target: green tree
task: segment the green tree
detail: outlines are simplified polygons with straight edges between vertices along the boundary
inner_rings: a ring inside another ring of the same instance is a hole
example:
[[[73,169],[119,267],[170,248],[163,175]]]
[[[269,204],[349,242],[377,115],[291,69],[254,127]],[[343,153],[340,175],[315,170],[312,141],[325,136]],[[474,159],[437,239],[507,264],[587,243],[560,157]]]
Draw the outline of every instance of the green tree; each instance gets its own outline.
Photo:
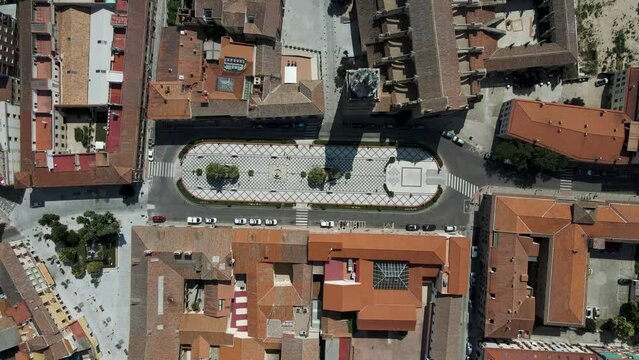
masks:
[[[639,330],[639,304],[635,301],[634,301],[623,304],[620,309],[620,315],[624,317],[629,322],[634,326],[635,330]]]
[[[597,325],[594,319],[588,318],[585,323],[585,330],[588,332],[592,333],[596,332],[597,328]]]
[[[113,241],[116,236],[120,233],[120,223],[111,212],[107,212],[103,214],[99,214],[93,211],[86,211],[83,215],[78,217],[76,221],[84,226],[77,232],[81,242],[85,244],[90,243],[95,241],[104,243]]]
[[[77,262],[78,258],[77,250],[75,248],[71,247],[66,247],[59,249],[57,253],[59,258],[62,263],[69,265],[75,264]]]
[[[93,277],[97,277],[101,276],[103,267],[102,263],[98,261],[93,261],[86,264],[86,271]]]
[[[65,245],[66,243],[67,238],[68,234],[68,227],[65,225],[58,222],[54,222],[51,229],[51,240],[56,244]]]
[[[44,214],[38,222],[41,226],[51,226],[54,222],[59,222],[60,218],[58,215],[54,214]]]
[[[66,246],[69,247],[74,247],[80,244],[80,238],[77,232],[73,230],[69,230],[66,237],[65,242]]]
[[[85,264],[81,261],[79,261],[73,265],[72,268],[72,273],[75,277],[79,279],[84,277],[86,273]]]
[[[314,187],[319,187],[323,186],[326,181],[326,174],[325,169],[319,166],[316,166],[309,171],[307,175],[308,182],[309,186]]]
[[[525,142],[512,140],[500,142],[495,149],[495,158],[499,161],[511,161],[514,166],[520,171],[528,171],[541,172],[554,171],[560,168],[568,165],[568,161],[564,156],[542,147],[536,146]]]
[[[610,326],[615,336],[620,339],[627,339],[634,336],[635,330],[633,324],[628,321],[625,317],[621,316],[614,317],[610,321]]]
[[[212,183],[229,180],[232,182],[236,182],[239,178],[240,174],[239,169],[236,165],[228,165],[217,163],[210,163],[206,168],[207,181]]]

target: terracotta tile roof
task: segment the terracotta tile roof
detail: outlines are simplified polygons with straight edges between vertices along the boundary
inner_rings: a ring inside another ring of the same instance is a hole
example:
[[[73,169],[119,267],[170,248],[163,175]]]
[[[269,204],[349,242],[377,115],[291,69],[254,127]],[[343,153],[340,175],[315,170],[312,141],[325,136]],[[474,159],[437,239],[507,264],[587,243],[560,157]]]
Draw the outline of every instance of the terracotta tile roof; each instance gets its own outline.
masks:
[[[5,310],[6,315],[12,318],[17,324],[21,324],[30,319],[31,318],[31,314],[27,306],[25,301],[20,301],[18,304],[12,307],[7,307]]]
[[[579,161],[609,164],[627,164],[630,159],[624,144],[628,125],[632,121],[624,112],[552,103],[546,103],[530,100],[516,99],[504,104],[504,109],[511,105],[508,127],[505,134],[511,137],[548,148],[554,151]]]
[[[627,70],[627,83],[625,100],[624,107],[624,111],[632,120],[639,121],[639,67],[632,67]]]
[[[142,359],[159,359],[169,355],[177,357],[180,344],[198,344],[201,339],[212,345],[232,345],[232,335],[226,333],[228,314],[217,317],[213,317],[202,314],[185,314],[184,292],[185,280],[194,279],[223,282],[230,285],[232,273],[229,265],[231,253],[232,230],[227,228],[164,227],[132,227],[132,257],[134,264],[131,283],[132,301],[130,339],[131,358]],[[173,254],[177,249],[182,252],[180,256]],[[159,307],[158,299],[162,299],[162,303]],[[191,256],[186,255],[187,250],[191,252]],[[163,293],[158,295],[161,288]]]
[[[414,330],[416,322],[415,309],[422,306],[422,283],[425,278],[435,282],[442,272],[449,278],[448,288],[440,286],[443,281],[439,281],[441,292],[459,295],[466,293],[468,278],[468,263],[470,242],[464,238],[449,240],[443,236],[401,235],[389,234],[352,233],[311,233],[309,237],[309,260],[327,262],[333,259],[354,259],[355,280],[325,280],[323,291],[323,309],[331,311],[344,312],[357,311],[364,314],[363,318],[358,315],[358,327],[373,330],[384,330],[393,329]],[[404,261],[408,263],[407,285],[405,290],[374,289],[374,268],[379,261]],[[404,314],[400,321],[396,318],[397,314]],[[451,259],[455,256],[465,257],[466,259]]]
[[[539,244],[535,243],[530,237],[507,233],[493,233],[494,239],[490,247],[488,265],[485,315],[484,336],[490,338],[506,338],[529,337],[532,332],[535,319],[535,300],[532,288],[527,284],[528,278],[528,264],[529,258],[536,258],[539,253]]]
[[[156,71],[156,81],[162,82],[163,81],[178,81],[178,66],[180,33],[178,27],[172,26],[174,27],[166,27],[162,29],[159,45],[159,50]]]
[[[88,101],[89,57],[90,10],[88,8],[70,7],[65,7],[57,10],[58,44],[63,61],[60,68],[61,80],[61,96],[60,103],[66,105],[86,105]]]
[[[454,360],[464,358],[460,350],[461,338],[461,328],[458,324],[462,323],[462,314],[464,310],[464,303],[461,297],[439,296],[435,296],[434,301],[434,307],[432,325],[432,338],[429,345],[430,351],[428,355],[430,359]]]
[[[324,97],[322,80],[305,80],[295,84],[285,84],[281,85],[267,95],[265,99],[256,108],[249,110],[249,117],[254,118],[268,118],[281,117],[304,116],[321,116],[324,111]]]
[[[28,72],[21,72],[21,85],[23,92],[21,99],[21,152],[23,159],[20,172],[15,174],[15,184],[16,188],[37,187],[48,187],[125,184],[133,182],[133,176],[137,163],[137,154],[138,134],[143,91],[142,86],[145,77],[144,64],[148,2],[131,2],[128,7],[128,22],[125,41],[127,45],[124,62],[124,81],[122,85],[122,102],[121,133],[128,136],[121,136],[118,151],[106,155],[96,154],[96,166],[105,165],[84,171],[58,172],[50,172],[45,168],[33,168],[38,153],[33,153],[31,144],[32,132],[32,73]],[[33,48],[30,27],[19,27],[20,34],[19,38],[21,53],[30,54]],[[24,1],[19,4],[20,23],[26,24],[31,23],[32,12],[32,1]],[[21,68],[32,68],[32,58],[28,56],[20,57]],[[51,52],[49,39],[49,49],[47,53]]]
[[[220,347],[220,360],[233,360],[256,359],[263,359],[265,355],[264,349],[254,338],[247,338],[235,337],[233,347]]]
[[[583,203],[561,202],[552,198],[538,198],[498,195],[493,198],[493,213],[490,244],[490,260],[487,271],[488,281],[485,330],[486,336],[510,338],[516,336],[516,328],[531,332],[534,319],[534,294],[527,295],[527,258],[539,254],[538,246],[527,235],[547,241],[549,247],[545,282],[543,314],[544,323],[550,325],[575,326],[584,325],[587,277],[588,243],[593,238],[630,241],[639,241],[639,234],[635,231],[639,225],[639,205],[614,203]],[[583,215],[573,219],[574,206],[586,208],[594,222],[584,222]],[[509,319],[512,323],[509,330],[504,328]],[[510,309],[513,313],[503,313],[503,309]],[[491,293],[496,295],[496,300],[491,300]],[[520,275],[512,279],[512,272]],[[488,323],[493,315],[494,324]],[[493,273],[491,267],[497,268]]]
[[[58,334],[58,330],[53,320],[41,300],[38,294],[8,242],[0,242],[0,273],[4,276],[0,276],[0,287],[10,290],[15,288],[15,292],[11,291],[13,297],[18,294],[18,298],[8,298],[14,304],[23,299],[32,315],[35,324],[41,335],[49,335]]]
[[[599,358],[595,354],[589,351],[570,352],[562,351],[554,351],[515,349],[506,347],[502,348],[497,348],[491,347],[489,348],[485,348],[483,353],[486,360],[509,360],[514,358],[549,359],[574,360],[594,360]]]
[[[182,92],[182,81],[165,81],[163,82],[155,82],[149,84],[148,105],[147,115],[149,119],[158,120],[187,119],[191,119],[191,96],[190,92]]]
[[[305,338],[295,337],[291,334],[285,334],[282,340],[281,359],[285,360],[289,359],[310,360],[320,359],[320,341],[316,338]]]

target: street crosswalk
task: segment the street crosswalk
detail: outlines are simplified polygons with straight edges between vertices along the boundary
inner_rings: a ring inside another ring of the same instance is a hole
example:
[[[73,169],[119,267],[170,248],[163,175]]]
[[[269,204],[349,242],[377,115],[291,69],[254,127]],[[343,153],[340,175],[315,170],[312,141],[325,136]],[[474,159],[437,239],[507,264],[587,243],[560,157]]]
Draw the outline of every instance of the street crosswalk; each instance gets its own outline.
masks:
[[[572,169],[566,169],[561,172],[560,177],[560,191],[572,191],[572,187],[573,171]]]
[[[295,224],[299,226],[308,226],[308,215],[309,209],[307,208],[297,208],[296,211],[296,219]]]
[[[459,192],[467,197],[472,198],[477,190],[478,190],[478,186],[473,184],[450,173],[448,173],[446,185],[455,190]]]
[[[173,177],[173,171],[174,163],[170,162],[161,162],[155,161],[153,162],[149,162],[149,175],[152,177]]]

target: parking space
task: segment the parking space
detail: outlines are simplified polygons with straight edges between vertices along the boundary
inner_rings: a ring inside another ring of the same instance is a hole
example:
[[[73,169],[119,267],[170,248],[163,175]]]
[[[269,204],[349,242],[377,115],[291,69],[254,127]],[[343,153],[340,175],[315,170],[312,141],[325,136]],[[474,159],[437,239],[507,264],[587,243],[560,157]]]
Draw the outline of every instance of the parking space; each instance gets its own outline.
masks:
[[[591,274],[588,278],[587,299],[586,307],[599,307],[601,310],[601,317],[597,320],[605,320],[618,315],[619,308],[624,303],[628,302],[629,285],[618,285],[619,278],[634,278],[634,259],[635,245],[623,244],[613,252],[606,252],[595,250],[591,250],[590,254],[589,267]]]

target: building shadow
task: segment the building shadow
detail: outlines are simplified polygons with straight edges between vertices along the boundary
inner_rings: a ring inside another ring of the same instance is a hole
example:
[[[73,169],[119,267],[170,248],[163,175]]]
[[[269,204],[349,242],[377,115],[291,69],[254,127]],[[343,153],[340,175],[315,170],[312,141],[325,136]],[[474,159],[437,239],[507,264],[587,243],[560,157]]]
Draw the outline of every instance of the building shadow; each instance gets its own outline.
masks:
[[[30,200],[31,204],[38,203],[44,203],[53,201],[86,200],[92,199],[107,202],[114,202],[121,201],[128,206],[135,204],[139,201],[139,193],[141,188],[141,184],[138,183],[131,185],[133,192],[127,192],[123,195],[121,185],[88,186],[72,187],[50,188],[34,188],[30,195]]]

